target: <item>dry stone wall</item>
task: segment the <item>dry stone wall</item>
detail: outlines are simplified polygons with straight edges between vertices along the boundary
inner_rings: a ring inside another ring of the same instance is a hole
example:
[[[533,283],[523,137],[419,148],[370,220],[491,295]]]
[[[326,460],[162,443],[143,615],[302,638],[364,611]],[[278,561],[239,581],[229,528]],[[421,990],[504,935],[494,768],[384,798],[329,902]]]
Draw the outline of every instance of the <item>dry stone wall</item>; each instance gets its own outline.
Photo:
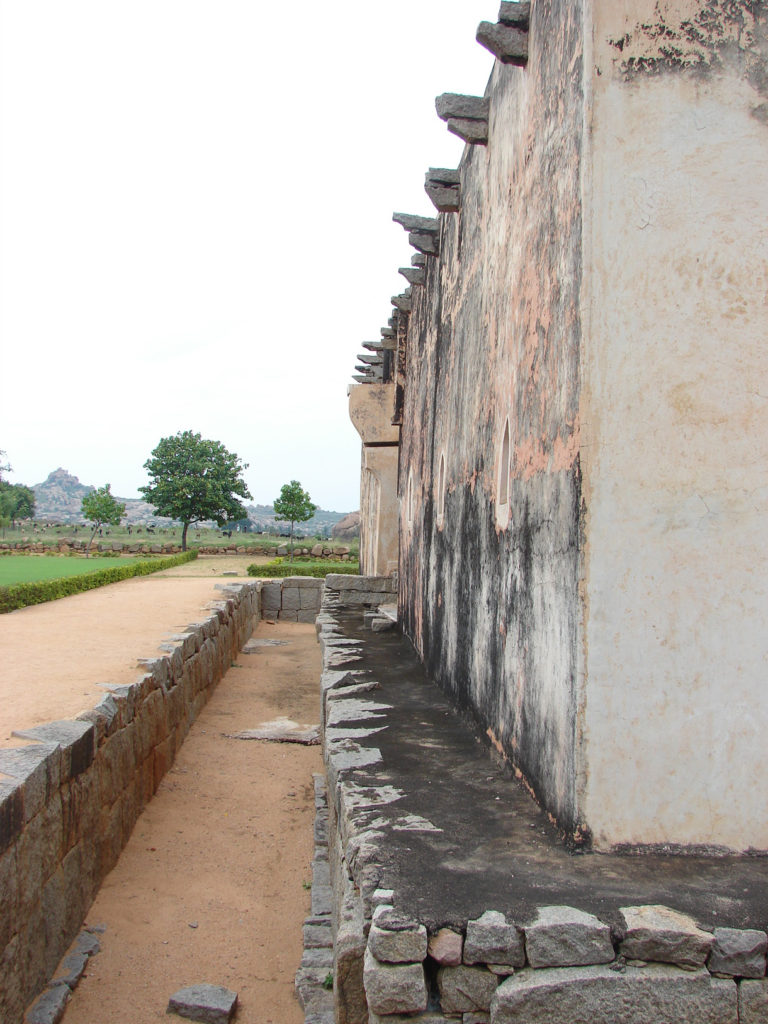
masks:
[[[172,638],[164,656],[142,662],[144,674],[135,684],[113,687],[97,707],[70,721],[55,722],[16,733],[32,745],[0,750],[0,1020],[5,1024],[19,1024],[27,1005],[47,983],[65,951],[75,937],[104,877],[116,862],[138,818],[173,761],[191,725],[250,634],[260,609],[260,583],[225,586],[209,617]]]

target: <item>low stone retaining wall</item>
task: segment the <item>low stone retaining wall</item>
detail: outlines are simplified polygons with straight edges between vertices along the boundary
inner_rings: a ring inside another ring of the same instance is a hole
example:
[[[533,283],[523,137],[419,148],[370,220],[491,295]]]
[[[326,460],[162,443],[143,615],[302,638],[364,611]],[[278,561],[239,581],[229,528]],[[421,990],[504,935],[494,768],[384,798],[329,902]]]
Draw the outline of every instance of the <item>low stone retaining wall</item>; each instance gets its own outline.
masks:
[[[324,583],[323,578],[304,577],[299,576],[281,578],[262,583],[262,617],[268,619],[306,623],[314,623],[320,610]]]
[[[439,692],[414,671],[399,636],[375,637],[349,609],[365,609],[382,582],[359,579],[343,588],[327,588],[317,628],[323,649],[322,700],[323,745],[328,785],[328,848],[334,975],[334,1012],[314,1000],[310,958],[300,975],[312,1024],[446,1024],[460,1020],[464,1024],[552,1024],[588,1019],[593,1024],[765,1024],[768,1020],[766,865],[763,858],[622,857],[596,854],[571,857],[548,829],[546,817],[508,773],[494,763]]]
[[[54,722],[16,734],[33,745],[0,750],[0,1022],[19,1024],[26,1007],[45,985],[76,935],[104,877],[116,862],[138,818],[173,761],[191,725],[251,633],[260,608],[260,582],[223,586],[221,600],[213,605],[211,615],[163,645],[166,655],[140,663],[145,673],[135,684],[113,687],[97,707],[72,721]]]

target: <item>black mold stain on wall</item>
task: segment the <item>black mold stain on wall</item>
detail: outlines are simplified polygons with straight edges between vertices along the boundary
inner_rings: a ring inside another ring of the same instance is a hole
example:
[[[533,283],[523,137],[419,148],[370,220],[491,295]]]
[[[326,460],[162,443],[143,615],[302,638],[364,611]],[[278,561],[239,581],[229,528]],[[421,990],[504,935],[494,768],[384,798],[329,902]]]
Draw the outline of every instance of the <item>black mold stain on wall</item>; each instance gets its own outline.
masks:
[[[768,96],[768,4],[763,0],[707,0],[691,5],[690,17],[670,16],[661,0],[657,0],[652,20],[636,24],[632,30],[608,41],[622,57],[618,67],[627,81],[641,75],[687,72],[702,75],[733,69],[745,78],[762,97]]]
[[[581,11],[566,0],[537,0],[532,13],[530,62],[526,71],[496,63],[488,88],[491,104],[489,147],[468,147],[462,162],[462,212],[441,216],[441,257],[428,260],[426,286],[417,290],[410,320],[399,485],[403,508],[411,474],[416,496],[413,523],[402,520],[400,594],[404,627],[430,674],[461,708],[470,713],[517,768],[568,838],[581,831],[576,781],[579,763],[578,679],[581,484],[578,461],[578,430],[581,255],[581,144],[583,117]],[[508,526],[499,530],[496,511],[499,451],[505,419],[509,418],[513,451]],[[438,527],[436,491],[441,453],[446,461],[444,523]]]

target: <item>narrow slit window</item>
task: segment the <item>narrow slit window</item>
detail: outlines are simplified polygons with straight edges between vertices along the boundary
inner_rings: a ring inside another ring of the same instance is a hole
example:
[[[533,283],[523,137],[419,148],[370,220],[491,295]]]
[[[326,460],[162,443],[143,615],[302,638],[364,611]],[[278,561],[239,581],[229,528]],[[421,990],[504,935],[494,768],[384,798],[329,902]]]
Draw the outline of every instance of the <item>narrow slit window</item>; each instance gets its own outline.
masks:
[[[505,422],[499,454],[497,490],[497,503],[496,516],[498,525],[501,529],[505,529],[509,523],[510,516],[509,497],[511,462],[510,426],[508,417]]]
[[[443,452],[440,457],[437,486],[437,525],[439,529],[444,524],[445,507],[445,453]]]

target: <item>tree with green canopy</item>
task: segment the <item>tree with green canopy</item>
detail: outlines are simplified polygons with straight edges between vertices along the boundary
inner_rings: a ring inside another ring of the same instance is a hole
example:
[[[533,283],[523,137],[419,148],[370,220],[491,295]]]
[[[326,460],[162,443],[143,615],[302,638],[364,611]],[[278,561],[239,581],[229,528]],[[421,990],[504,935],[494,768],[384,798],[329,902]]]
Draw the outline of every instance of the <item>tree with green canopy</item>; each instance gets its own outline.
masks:
[[[306,522],[312,518],[318,507],[311,502],[309,493],[303,490],[299,481],[293,480],[289,483],[282,486],[280,496],[274,500],[275,520],[290,522],[290,560],[293,561],[294,524],[298,522]]]
[[[111,493],[109,482],[103,487],[93,490],[83,497],[81,505],[81,514],[86,521],[93,523],[93,530],[86,549],[86,557],[89,557],[90,548],[97,530],[104,525],[118,525],[125,514],[125,504],[118,502]]]
[[[10,524],[14,527],[17,519],[33,518],[35,510],[35,494],[33,489],[22,484],[12,484],[3,479],[3,473],[12,471],[11,464],[4,461],[6,455],[5,451],[0,450],[0,522],[4,525]]]
[[[246,510],[240,499],[252,498],[241,473],[249,467],[217,441],[203,439],[200,434],[188,430],[161,439],[144,466],[150,476],[150,483],[138,489],[159,514],[182,523],[182,550],[186,551],[187,530],[191,523],[214,521],[220,528],[230,522],[247,518]]]
[[[0,481],[0,518],[4,521],[9,521],[13,527],[18,519],[33,518],[35,510],[35,494],[33,489],[21,484],[11,484],[5,481]]]

